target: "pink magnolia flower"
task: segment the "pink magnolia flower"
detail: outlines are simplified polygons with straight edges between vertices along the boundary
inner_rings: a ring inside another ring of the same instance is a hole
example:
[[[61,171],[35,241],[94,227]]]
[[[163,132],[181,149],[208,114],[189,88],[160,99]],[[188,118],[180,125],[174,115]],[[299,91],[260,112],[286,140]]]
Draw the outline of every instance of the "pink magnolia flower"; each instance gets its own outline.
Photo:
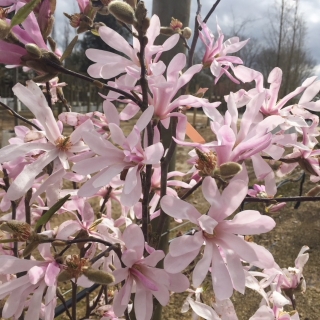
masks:
[[[216,84],[223,74],[225,74],[232,81],[236,83],[241,83],[228,72],[229,67],[234,70],[233,63],[239,64],[243,64],[243,61],[239,57],[233,56],[228,56],[228,54],[238,52],[250,39],[240,42],[238,37],[231,38],[224,42],[224,36],[218,24],[217,23],[217,28],[219,36],[216,42],[214,44],[214,37],[206,24],[201,19],[200,15],[198,15],[198,22],[202,29],[199,33],[199,37],[204,44],[206,49],[205,54],[202,61],[205,66],[210,66],[211,73],[216,77],[215,82]]]
[[[48,106],[46,99],[41,90],[33,81],[27,81],[27,88],[19,83],[14,86],[13,91],[17,96],[30,110],[35,116],[43,128],[43,131],[30,131],[25,137],[26,143],[10,145],[5,147],[0,150],[0,163],[11,161],[18,157],[22,157],[31,152],[38,151],[36,160],[30,164],[26,165],[10,186],[7,195],[10,200],[15,200],[23,196],[32,185],[36,177],[42,170],[46,166],[54,160],[54,171],[58,171],[61,167],[64,169],[69,169],[68,157],[73,156],[75,152],[79,152],[89,149],[82,143],[80,133],[84,128],[88,129],[92,128],[89,121],[80,126],[68,137],[64,137],[61,133],[61,128],[54,118],[52,111]],[[37,142],[31,143],[31,141],[36,141],[45,138],[47,139],[47,142]],[[57,174],[56,178],[61,180],[61,176]],[[55,182],[51,181],[52,185]]]
[[[119,240],[120,236],[120,232],[118,228],[114,227],[112,220],[107,218],[103,218],[96,220],[94,212],[92,207],[86,199],[77,197],[75,196],[70,200],[65,203],[63,209],[70,212],[74,213],[76,220],[69,220],[65,221],[59,225],[56,235],[56,239],[67,239],[78,231],[83,230],[87,232],[88,236],[92,236],[96,238],[101,238],[105,240],[113,243],[118,242],[122,242]],[[99,227],[102,227],[103,232],[99,232]]]
[[[275,313],[270,307],[263,305],[265,306],[261,306],[258,310],[249,320],[262,320],[260,319],[267,320],[299,320],[300,318],[298,312],[294,312],[294,314],[288,314],[290,313],[284,311],[280,311],[275,314]]]
[[[83,138],[88,145],[98,156],[81,161],[77,163],[73,166],[73,170],[82,174],[89,174],[99,171],[96,175],[83,185],[79,190],[78,196],[90,196],[96,193],[100,188],[109,184],[113,178],[120,174],[123,170],[127,170],[121,200],[122,204],[129,207],[133,206],[140,198],[142,190],[140,173],[146,164],[158,165],[164,151],[161,141],[144,148],[141,145],[141,133],[150,121],[153,115],[153,107],[151,106],[144,112],[136,123],[130,134],[126,138],[119,125],[119,116],[114,106],[110,103],[107,113],[111,138],[114,144],[109,141],[102,138],[99,134],[92,130],[86,133]]]
[[[188,266],[196,257],[205,242],[203,258],[197,263],[193,272],[193,284],[196,288],[202,283],[210,267],[212,275],[213,288],[217,299],[222,300],[229,298],[233,292],[233,288],[243,293],[245,288],[245,274],[242,267],[241,260],[258,265],[266,265],[273,266],[274,262],[270,253],[264,248],[253,243],[246,242],[240,235],[249,235],[267,232],[274,228],[275,224],[274,220],[267,216],[262,216],[258,211],[248,210],[240,212],[231,220],[224,220],[229,216],[239,207],[247,192],[247,184],[241,180],[232,180],[228,186],[220,193],[214,179],[208,176],[203,180],[202,191],[204,196],[211,206],[207,214],[203,215],[190,204],[171,196],[164,196],[160,203],[163,210],[172,217],[180,219],[188,220],[197,226],[194,234],[181,236],[172,241],[169,248],[169,252],[164,261],[165,270],[172,273],[180,272]]]
[[[40,28],[35,15],[32,11],[25,20],[21,24],[23,28],[18,25],[13,27],[12,31],[22,44],[36,44],[38,47],[47,51],[50,51],[43,39]],[[12,65],[16,66],[22,64],[21,57],[27,54],[27,50],[15,44],[10,43],[0,40],[0,62],[7,65]],[[19,1],[16,5],[16,9],[19,10],[25,3]],[[61,57],[61,52],[58,50],[56,50],[56,54]],[[10,20],[6,19],[7,23],[10,24]]]
[[[256,85],[256,88],[249,90],[246,94],[242,95],[242,99],[238,102],[240,106],[248,97],[248,94],[251,97],[265,90],[267,93],[265,97],[265,101],[261,104],[261,112],[265,115],[280,115],[286,118],[288,123],[297,126],[307,127],[308,126],[301,116],[299,117],[290,113],[293,106],[284,107],[293,98],[302,93],[297,105],[301,108],[313,111],[320,111],[320,101],[313,102],[311,101],[320,90],[320,80],[316,81],[317,77],[316,76],[308,78],[303,82],[301,86],[295,89],[295,90],[279,100],[278,96],[282,79],[282,70],[276,66],[270,73],[268,79],[268,83],[270,83],[270,89],[263,89],[263,75],[259,72],[244,66],[238,66],[233,69],[235,74],[243,83],[255,81]]]
[[[238,125],[239,116],[235,101],[235,97],[232,93],[229,95],[227,104],[228,109],[223,117],[216,108],[203,108],[207,116],[212,120],[210,126],[216,137],[217,141],[210,142],[205,144],[185,142],[176,140],[179,145],[192,146],[197,148],[205,153],[212,153],[211,157],[215,158],[218,167],[227,162],[234,162],[243,163],[244,160],[251,159],[256,176],[260,180],[264,179],[268,193],[274,195],[276,192],[276,188],[273,170],[260,155],[262,151],[270,155],[275,159],[279,159],[284,152],[284,148],[276,144],[282,139],[284,143],[292,143],[291,139],[279,137],[273,141],[273,136],[271,132],[278,124],[284,121],[281,117],[269,117],[261,121],[256,123],[255,120],[265,96],[264,92],[256,94],[247,104],[247,107],[242,117],[239,130]],[[194,151],[193,155],[193,164],[198,158]]]
[[[187,300],[194,312],[202,318],[208,320],[238,320],[234,307],[230,299],[226,299],[222,301],[217,301],[217,302],[212,305],[214,305],[214,309],[205,304],[198,301],[195,301],[190,298],[187,298]]]
[[[89,75],[95,78],[99,78],[110,79],[126,71],[135,76],[137,81],[140,77],[140,63],[137,54],[140,50],[140,45],[137,39],[133,36],[133,47],[121,36],[111,28],[104,26],[99,28],[99,34],[102,40],[111,47],[120,52],[124,53],[128,58],[121,56],[116,53],[108,52],[96,49],[88,49],[86,52],[87,57],[96,63],[87,68]],[[179,35],[175,34],[168,38],[161,46],[153,44],[155,39],[160,33],[160,19],[154,14],[150,21],[150,25],[147,31],[148,42],[145,48],[145,60],[148,72],[148,74],[153,74],[157,69],[157,72],[164,72],[165,66],[163,62],[158,61],[162,53],[169,50],[175,46],[179,39]]]
[[[135,313],[137,319],[146,320],[151,319],[153,308],[152,295],[164,306],[169,302],[170,290],[177,292],[182,292],[188,288],[189,284],[187,277],[182,274],[177,274],[171,275],[164,270],[155,267],[160,260],[164,258],[164,253],[160,250],[155,250],[145,244],[143,235],[141,229],[137,225],[133,224],[125,229],[122,237],[126,248],[122,255],[122,261],[126,267],[115,270],[113,274],[115,277],[115,284],[125,280],[125,283],[114,298],[113,306],[114,312],[117,316],[121,316],[127,307],[130,299],[131,293],[135,291],[134,306]],[[149,254],[146,258],[143,255],[145,249]]]
[[[26,271],[27,274],[7,282],[0,285],[0,299],[2,300],[9,295],[2,311],[2,318],[7,319],[12,317],[19,318],[25,306],[30,306],[25,314],[25,320],[39,319],[42,303],[44,291],[46,290],[44,298],[45,305],[46,319],[54,319],[54,309],[56,305],[56,301],[57,277],[60,271],[60,267],[51,255],[49,244],[41,244],[38,247],[40,253],[46,261],[25,260],[10,256],[0,255],[0,274],[14,274]],[[26,301],[31,294],[30,300]]]

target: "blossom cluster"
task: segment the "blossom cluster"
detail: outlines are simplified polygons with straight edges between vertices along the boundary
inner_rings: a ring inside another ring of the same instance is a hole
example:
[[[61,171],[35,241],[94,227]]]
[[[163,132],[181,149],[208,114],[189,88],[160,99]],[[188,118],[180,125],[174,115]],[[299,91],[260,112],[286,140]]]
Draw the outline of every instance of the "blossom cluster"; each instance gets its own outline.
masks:
[[[42,21],[42,11],[50,18],[55,9],[45,0],[21,22],[0,39],[0,62],[7,65],[24,66],[38,73],[36,79],[14,85],[13,92],[35,117],[28,124],[14,127],[15,135],[0,151],[0,211],[0,297],[3,302],[2,318],[18,318],[24,313],[25,319],[53,319],[61,282],[71,282],[73,287],[89,287],[96,283],[106,287],[103,300],[100,293],[89,307],[89,316],[99,316],[101,320],[114,319],[129,319],[128,314],[133,311],[137,320],[148,320],[152,318],[155,300],[163,306],[168,305],[171,293],[190,292],[182,308],[183,313],[192,308],[195,318],[214,319],[238,319],[231,300],[234,290],[244,294],[247,287],[256,291],[262,296],[262,302],[255,314],[247,316],[249,320],[298,320],[294,292],[305,290],[303,268],[308,259],[308,247],[304,246],[298,255],[294,268],[281,269],[267,249],[247,238],[271,231],[277,225],[272,217],[254,210],[239,209],[247,196],[272,200],[277,193],[276,178],[288,175],[298,166],[309,174],[312,182],[320,181],[319,152],[316,148],[319,118],[314,112],[320,112],[320,100],[313,101],[320,89],[320,81],[315,77],[308,78],[296,89],[279,100],[282,72],[278,67],[272,70],[267,80],[269,87],[265,88],[262,73],[244,66],[239,57],[233,55],[249,42],[235,37],[225,40],[219,25],[217,40],[199,15],[200,39],[206,48],[202,63],[186,67],[188,58],[182,52],[175,55],[167,66],[160,60],[162,53],[171,50],[185,33],[181,27],[172,29],[163,45],[156,45],[155,40],[162,30],[158,16],[146,17],[142,1],[99,1],[100,5],[78,0],[80,13],[68,17],[79,32],[92,30],[95,13],[109,12],[121,21],[132,25],[133,41],[131,45],[111,28],[99,25],[96,29],[101,39],[119,53],[88,49],[85,55],[94,62],[87,71],[101,89],[105,85],[97,79],[104,79],[110,92],[101,91],[103,111],[86,113],[64,112],[55,117],[51,106],[61,99],[56,93],[66,84],[59,84],[56,77],[63,68],[60,50],[46,46],[48,22]],[[211,102],[201,95],[185,90],[193,77],[208,66],[216,82],[225,75],[235,83],[252,83],[252,89],[233,92],[226,96],[227,112],[219,111],[220,102]],[[188,121],[185,110],[200,107],[209,119],[213,140],[202,143],[186,140]],[[159,247],[163,221],[171,217],[176,224],[186,221],[192,225],[191,231],[172,240],[167,253]],[[188,162],[189,172],[167,171],[175,145],[190,149]],[[186,200],[187,196],[199,187],[209,210],[201,212]],[[215,302],[210,306],[202,302],[202,286],[209,273]],[[12,1],[0,0],[0,4],[17,13],[31,1]],[[253,167],[255,178],[264,185],[249,189],[248,164]],[[173,132],[168,148],[164,141],[163,132],[171,126]],[[279,210],[286,204],[274,202],[265,210],[269,213]],[[129,133],[123,131],[123,123],[129,120],[134,123]],[[54,94],[53,99],[40,87],[44,81]],[[270,162],[281,161],[281,165],[275,173]],[[12,22],[0,17],[2,30]],[[125,105],[119,113],[118,101]],[[246,106],[241,116],[238,108]]]

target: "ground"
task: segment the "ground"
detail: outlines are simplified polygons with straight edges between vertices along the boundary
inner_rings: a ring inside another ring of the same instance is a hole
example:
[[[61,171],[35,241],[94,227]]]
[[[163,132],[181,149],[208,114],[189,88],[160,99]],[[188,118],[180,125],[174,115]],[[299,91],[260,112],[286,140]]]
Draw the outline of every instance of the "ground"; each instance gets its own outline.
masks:
[[[274,230],[266,234],[254,237],[255,242],[266,247],[274,256],[276,261],[280,267],[293,267],[295,258],[303,245],[307,245],[309,248],[310,259],[306,265],[303,273],[305,277],[307,285],[307,290],[305,294],[297,294],[296,298],[297,302],[297,308],[300,313],[300,319],[305,320],[320,320],[320,314],[320,203],[314,202],[309,202],[307,203],[302,203],[298,209],[294,209],[294,203],[288,203],[286,207],[279,213],[272,216],[277,224]],[[239,319],[240,320],[248,320],[258,308],[260,301],[260,296],[248,288],[244,296],[236,292],[233,298]],[[181,314],[180,310],[186,295],[174,295],[171,298],[169,305],[163,309],[163,319],[169,320],[184,319],[191,319],[191,313]],[[187,171],[190,167],[186,162],[188,149],[179,147],[177,151],[177,161],[176,170]],[[279,189],[278,195],[287,196],[293,196],[298,194],[299,186],[299,182],[289,182]],[[196,121],[196,127],[203,137],[209,142],[213,135],[209,127],[205,128],[206,120],[200,114]],[[209,206],[202,197],[201,192],[199,191],[189,198],[190,202],[197,207],[200,212],[204,212]],[[13,127],[13,119],[4,111],[0,109],[0,142],[2,129],[8,129]],[[305,194],[312,186],[307,175],[303,189]],[[208,304],[213,297],[212,292],[209,288],[205,294],[205,299]],[[254,208],[263,213],[263,205],[248,205],[244,208]],[[290,178],[297,178],[301,173],[298,168]],[[125,123],[127,133],[131,123]],[[251,177],[253,177],[252,170],[249,163],[249,170]],[[192,225],[183,227],[184,231],[189,229]],[[208,277],[205,283],[210,285],[210,277]],[[58,318],[61,319],[68,319],[65,315]],[[176,236],[173,231],[170,236]],[[192,121],[191,113],[188,118]]]

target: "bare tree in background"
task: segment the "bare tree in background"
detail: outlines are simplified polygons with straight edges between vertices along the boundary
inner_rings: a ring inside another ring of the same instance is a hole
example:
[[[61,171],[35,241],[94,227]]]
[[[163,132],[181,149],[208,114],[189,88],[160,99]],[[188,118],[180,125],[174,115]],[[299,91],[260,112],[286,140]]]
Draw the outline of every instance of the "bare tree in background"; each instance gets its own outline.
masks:
[[[292,91],[303,82],[306,78],[310,76],[316,63],[311,57],[306,46],[306,39],[307,31],[304,19],[299,12],[299,1],[280,0],[276,2],[275,11],[270,18],[269,27],[266,37],[266,43],[259,54],[259,64],[255,67],[263,73],[266,80],[271,70],[275,67],[280,67],[283,72],[283,77],[280,96],[283,96]]]

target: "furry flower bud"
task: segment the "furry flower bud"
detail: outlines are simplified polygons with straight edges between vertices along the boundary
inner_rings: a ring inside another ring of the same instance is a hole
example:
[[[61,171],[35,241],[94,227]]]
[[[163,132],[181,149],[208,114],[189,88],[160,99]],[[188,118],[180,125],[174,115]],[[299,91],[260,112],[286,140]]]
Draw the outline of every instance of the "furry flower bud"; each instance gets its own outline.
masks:
[[[84,269],[83,273],[89,280],[95,283],[103,285],[108,285],[115,281],[115,279],[113,275],[104,271],[91,268],[89,268],[85,270]]]
[[[190,39],[192,35],[192,31],[191,28],[187,27],[185,27],[182,31],[182,36],[186,39]]]
[[[231,178],[241,171],[242,170],[242,166],[239,164],[235,162],[229,162],[222,164],[219,169],[219,173],[222,177],[223,178]]]
[[[28,223],[20,221],[13,220],[9,220],[9,221],[2,222],[1,226],[0,224],[0,229],[7,232],[12,234],[18,241],[27,241],[32,236],[33,232],[31,227]]]
[[[114,1],[109,4],[108,9],[111,14],[118,20],[124,23],[129,24],[133,24],[135,20],[135,16],[133,8],[127,3],[125,2],[118,1]]]
[[[6,21],[0,19],[0,39],[5,39],[8,35],[10,31],[10,27],[6,22]]]
[[[36,44],[30,43],[28,44],[26,44],[25,47],[28,53],[32,55],[36,59],[37,59],[41,58],[42,54],[41,50],[40,49]]]

